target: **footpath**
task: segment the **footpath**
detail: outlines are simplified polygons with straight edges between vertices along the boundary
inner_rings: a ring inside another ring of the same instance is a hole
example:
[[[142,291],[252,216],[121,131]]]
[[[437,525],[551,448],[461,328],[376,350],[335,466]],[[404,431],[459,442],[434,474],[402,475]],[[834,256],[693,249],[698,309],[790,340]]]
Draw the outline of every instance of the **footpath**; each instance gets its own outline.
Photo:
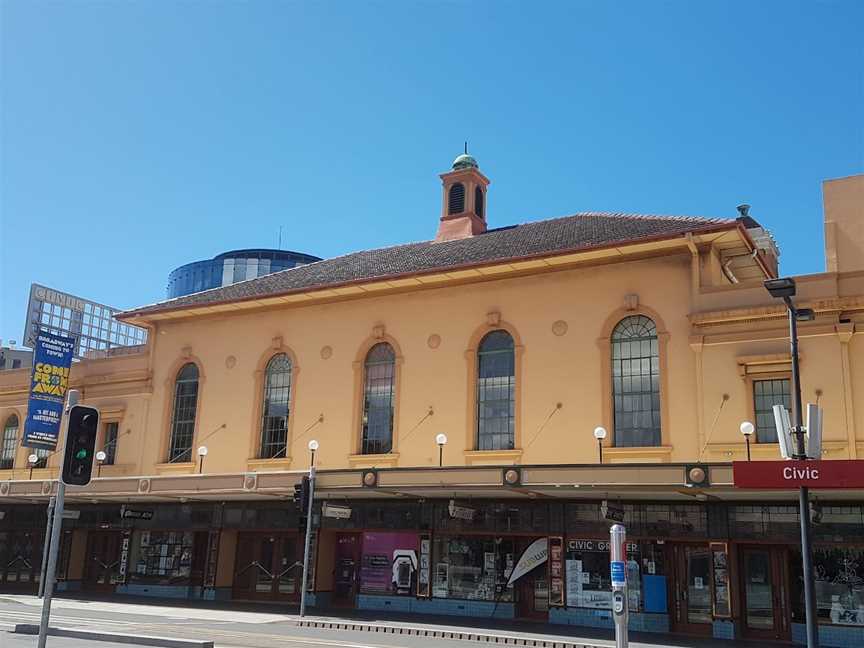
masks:
[[[188,641],[204,646],[213,641],[218,645],[277,645],[276,638],[320,637],[372,641],[370,634],[376,635],[375,643],[442,644],[479,642],[542,648],[607,648],[615,645],[612,630],[559,625],[539,622],[390,613],[352,610],[312,609],[301,619],[295,606],[248,603],[156,600],[137,597],[85,597],[77,594],[54,597],[51,627],[90,632],[93,641],[115,641],[122,637],[175,637],[179,647],[192,645]],[[728,641],[702,637],[630,632],[631,648],[764,648],[765,642]],[[37,623],[42,601],[34,596],[0,594],[0,630]]]

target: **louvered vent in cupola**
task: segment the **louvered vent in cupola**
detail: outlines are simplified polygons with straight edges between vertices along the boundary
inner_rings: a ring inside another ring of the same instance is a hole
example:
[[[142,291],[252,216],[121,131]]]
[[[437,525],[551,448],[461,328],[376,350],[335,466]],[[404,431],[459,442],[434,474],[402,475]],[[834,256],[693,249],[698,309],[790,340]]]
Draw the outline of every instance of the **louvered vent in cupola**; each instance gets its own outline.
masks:
[[[475,187],[475,212],[478,217],[482,219],[484,218],[484,195],[483,190],[479,187]]]
[[[465,206],[465,189],[463,183],[454,183],[449,190],[448,205],[448,214],[458,214],[464,212]]]

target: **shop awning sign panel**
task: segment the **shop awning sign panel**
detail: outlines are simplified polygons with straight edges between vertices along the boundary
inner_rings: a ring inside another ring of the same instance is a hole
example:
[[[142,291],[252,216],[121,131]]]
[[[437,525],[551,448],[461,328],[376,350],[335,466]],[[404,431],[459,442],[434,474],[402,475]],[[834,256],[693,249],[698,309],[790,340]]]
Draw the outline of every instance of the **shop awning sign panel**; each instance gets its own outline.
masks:
[[[864,489],[864,460],[817,460],[805,461],[784,460],[780,461],[733,461],[733,479],[735,488],[762,489],[797,489],[803,486],[816,489]]]

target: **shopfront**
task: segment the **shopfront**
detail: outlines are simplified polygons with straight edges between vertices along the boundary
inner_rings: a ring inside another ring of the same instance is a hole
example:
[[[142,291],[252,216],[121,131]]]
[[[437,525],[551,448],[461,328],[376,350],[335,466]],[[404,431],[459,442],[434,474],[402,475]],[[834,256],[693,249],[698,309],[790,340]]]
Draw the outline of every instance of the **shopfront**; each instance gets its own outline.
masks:
[[[239,600],[256,600],[280,602],[295,602],[299,600],[302,577],[302,546],[298,532],[244,532],[238,534],[235,563],[235,574],[232,590],[232,598]]]

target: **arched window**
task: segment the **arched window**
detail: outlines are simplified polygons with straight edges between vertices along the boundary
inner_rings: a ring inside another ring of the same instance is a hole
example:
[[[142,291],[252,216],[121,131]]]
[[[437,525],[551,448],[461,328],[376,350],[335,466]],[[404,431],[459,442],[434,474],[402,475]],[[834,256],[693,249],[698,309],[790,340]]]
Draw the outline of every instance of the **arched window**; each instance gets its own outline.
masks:
[[[482,219],[484,218],[484,195],[482,189],[479,187],[475,187],[475,211],[476,215]]]
[[[174,400],[168,462],[184,462],[192,461],[192,452],[197,404],[199,376],[198,367],[193,363],[188,363],[181,368],[175,381]]]
[[[289,356],[283,353],[272,356],[266,367],[263,398],[260,458],[285,458],[287,453],[287,435],[290,399],[292,364]]]
[[[489,333],[481,340],[478,351],[477,414],[477,450],[505,450],[514,448],[515,426],[515,366],[514,343],[510,334],[503,330],[496,330]]]
[[[448,205],[448,214],[458,214],[464,212],[465,206],[465,189],[463,183],[455,183],[449,188]]]
[[[2,443],[0,447],[0,470],[5,470],[13,468],[15,456],[17,448],[19,421],[17,415],[13,414],[6,419],[3,430]]]
[[[617,324],[611,335],[613,400],[614,406],[614,445],[619,446],[659,446],[661,442],[659,352],[656,325],[650,318],[640,315],[626,317]]]
[[[379,343],[372,347],[366,357],[364,367],[364,392],[362,426],[362,454],[381,454],[390,452],[392,448],[394,405],[395,352],[388,343]]]

